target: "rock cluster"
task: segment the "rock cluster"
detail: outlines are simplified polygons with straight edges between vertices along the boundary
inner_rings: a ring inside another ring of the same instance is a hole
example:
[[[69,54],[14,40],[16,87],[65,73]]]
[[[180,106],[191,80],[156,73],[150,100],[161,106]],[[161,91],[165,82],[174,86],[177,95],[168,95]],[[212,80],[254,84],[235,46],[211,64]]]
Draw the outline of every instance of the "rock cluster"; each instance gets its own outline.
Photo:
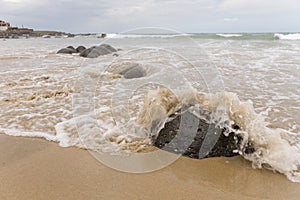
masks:
[[[68,47],[60,49],[57,53],[60,54],[67,54],[80,53],[86,49],[84,46],[78,46],[76,49],[72,46],[68,46]]]
[[[56,53],[60,54],[67,54],[80,53],[78,54],[82,57],[91,58],[96,58],[100,56],[109,54],[115,52],[117,52],[117,50],[111,46],[107,44],[102,44],[98,46],[93,46],[89,48],[85,48],[84,46],[80,46],[75,49],[73,46],[69,46],[65,48],[61,49]]]

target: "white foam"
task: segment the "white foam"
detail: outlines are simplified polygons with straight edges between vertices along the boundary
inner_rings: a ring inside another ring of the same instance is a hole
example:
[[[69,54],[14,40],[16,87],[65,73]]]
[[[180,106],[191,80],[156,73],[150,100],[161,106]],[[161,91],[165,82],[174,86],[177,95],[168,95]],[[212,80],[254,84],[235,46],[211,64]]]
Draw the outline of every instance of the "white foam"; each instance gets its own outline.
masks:
[[[110,33],[112,34],[107,34],[106,38],[122,39],[123,38],[170,38],[179,37],[190,36],[193,34],[122,34]]]
[[[236,37],[240,37],[244,35],[241,34],[215,34],[218,36],[227,38]]]
[[[276,38],[283,40],[300,40],[300,33],[296,33],[286,34],[275,33],[274,36]]]
[[[275,129],[269,128],[264,116],[255,112],[251,102],[241,102],[236,94],[224,92],[225,93],[209,94],[200,99],[200,104],[218,115],[212,116],[213,123],[221,125],[227,120],[231,120],[240,127],[242,131],[238,133],[243,136],[245,142],[251,142],[255,148],[255,152],[252,154],[244,154],[240,152],[244,157],[252,162],[254,167],[260,168],[266,166],[271,169],[277,171],[286,175],[291,181],[300,182],[300,135],[278,128]]]
[[[0,128],[0,132],[2,132],[7,135],[19,137],[32,137],[43,138],[49,141],[59,142],[57,141],[59,141],[56,136],[48,133],[42,132],[34,132],[36,131],[31,132],[19,130],[14,129],[10,129]]]

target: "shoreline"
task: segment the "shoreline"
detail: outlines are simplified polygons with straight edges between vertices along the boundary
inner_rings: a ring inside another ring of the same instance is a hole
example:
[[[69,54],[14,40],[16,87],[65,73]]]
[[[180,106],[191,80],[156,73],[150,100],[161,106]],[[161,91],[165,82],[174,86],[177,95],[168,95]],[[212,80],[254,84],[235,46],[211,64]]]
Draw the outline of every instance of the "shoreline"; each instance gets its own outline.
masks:
[[[84,37],[90,36],[94,36],[100,38],[105,38],[107,35],[104,33],[78,33],[80,34],[62,32],[60,31],[40,30],[36,30],[25,28],[20,28],[18,29],[11,29],[4,31],[0,31],[0,39],[10,39],[29,38],[36,38],[40,37],[42,38],[59,37],[63,37],[72,38],[76,36],[86,36]]]
[[[283,175],[263,169],[252,169],[251,163],[239,157],[227,158],[212,158],[199,160],[182,157],[167,167],[154,172],[142,174],[132,174],[120,172],[107,167],[92,157],[88,151],[76,148],[61,148],[56,143],[34,138],[12,137],[0,133],[0,199],[122,199],[190,199],[285,199],[299,199],[300,193],[300,184],[291,182]]]
[[[7,39],[11,39],[26,38],[30,38],[43,37],[47,38],[52,36],[53,37],[73,37],[76,35],[74,34],[57,31],[53,31],[45,30],[44,31],[40,30],[36,30],[25,28],[20,28],[18,29],[12,29],[0,32],[0,38]]]

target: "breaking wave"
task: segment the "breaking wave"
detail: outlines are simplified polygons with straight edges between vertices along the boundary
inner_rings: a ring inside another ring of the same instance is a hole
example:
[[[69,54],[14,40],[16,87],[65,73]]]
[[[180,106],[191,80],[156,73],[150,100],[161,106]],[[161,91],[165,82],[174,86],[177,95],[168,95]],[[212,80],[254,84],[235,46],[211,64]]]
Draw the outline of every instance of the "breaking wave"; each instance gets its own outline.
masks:
[[[279,39],[282,40],[300,40],[300,33],[296,33],[286,34],[275,33],[274,36],[274,37]]]
[[[218,36],[228,38],[237,37],[241,37],[244,35],[240,34],[215,34]]]
[[[128,38],[168,38],[181,37],[192,36],[192,34],[118,34],[110,33],[112,34],[107,34],[107,38],[119,39]]]

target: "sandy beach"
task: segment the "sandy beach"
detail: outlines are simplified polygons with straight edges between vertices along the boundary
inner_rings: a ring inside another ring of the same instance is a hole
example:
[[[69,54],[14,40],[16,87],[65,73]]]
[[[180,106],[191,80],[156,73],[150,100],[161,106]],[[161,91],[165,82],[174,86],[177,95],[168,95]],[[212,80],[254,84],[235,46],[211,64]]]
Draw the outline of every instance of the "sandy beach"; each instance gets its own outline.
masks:
[[[231,0],[181,1],[177,0],[161,1],[148,0],[140,1],[71,1],[62,0],[34,1],[14,0],[1,0],[0,29],[0,200],[213,200],[300,200],[300,20],[300,1],[245,1]]]
[[[196,160],[182,157],[171,165],[161,170],[144,174],[134,174],[124,173],[111,169],[100,163],[90,155],[88,151],[75,148],[61,148],[57,144],[34,138],[12,137],[0,134],[0,199],[94,199],[225,199],[299,199],[300,193],[300,184],[290,182],[285,176],[265,170],[253,170],[250,163],[239,157],[229,158],[217,158],[201,160]]]

